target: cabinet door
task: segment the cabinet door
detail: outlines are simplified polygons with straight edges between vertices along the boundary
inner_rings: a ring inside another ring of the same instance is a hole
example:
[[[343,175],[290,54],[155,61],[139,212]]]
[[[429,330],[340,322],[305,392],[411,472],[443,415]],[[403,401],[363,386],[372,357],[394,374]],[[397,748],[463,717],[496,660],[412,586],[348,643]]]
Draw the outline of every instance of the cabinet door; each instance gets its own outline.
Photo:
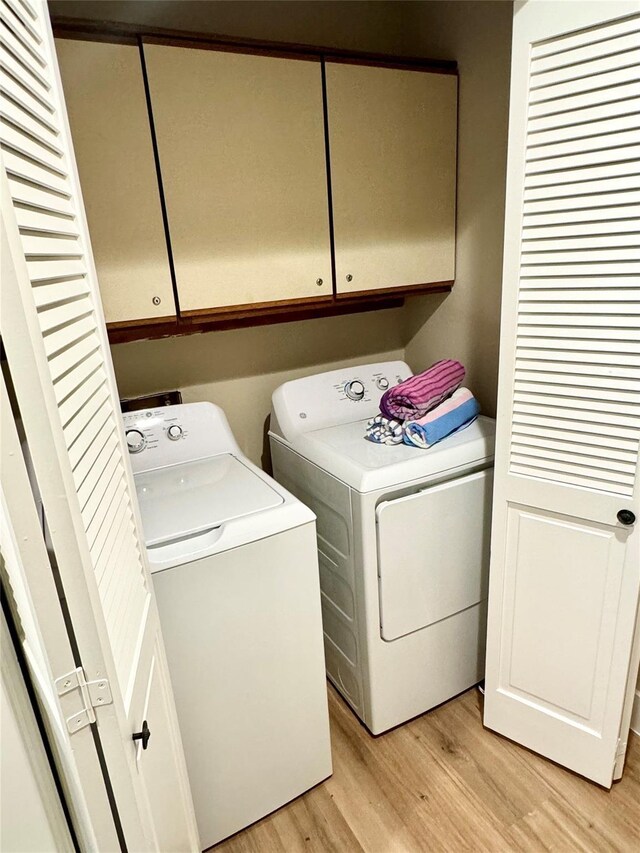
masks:
[[[451,74],[327,62],[326,73],[334,231],[336,259],[337,294],[342,294],[454,280],[457,107],[457,77]]]
[[[629,726],[630,705],[640,649],[634,639],[640,588],[640,531],[634,521],[640,513],[640,267],[638,243],[640,216],[640,151],[637,127],[640,2],[549,3],[536,1],[515,5],[513,39],[499,389],[489,599],[485,711],[486,726],[607,787],[621,774]]]
[[[110,323],[174,317],[175,309],[139,52],[136,46],[58,39],[56,46],[85,204],[106,322]]]
[[[181,310],[185,314],[200,313],[231,306],[247,306],[328,296],[332,293],[321,69],[320,62],[150,44],[144,46]]]

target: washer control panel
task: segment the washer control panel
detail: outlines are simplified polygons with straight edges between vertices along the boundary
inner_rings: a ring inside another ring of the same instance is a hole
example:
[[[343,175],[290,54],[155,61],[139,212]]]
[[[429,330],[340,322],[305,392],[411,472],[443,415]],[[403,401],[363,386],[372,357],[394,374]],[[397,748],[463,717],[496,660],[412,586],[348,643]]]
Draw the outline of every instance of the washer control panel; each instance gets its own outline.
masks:
[[[210,403],[194,403],[140,410],[122,414],[126,440],[134,472],[191,461],[224,452],[235,453],[239,451],[225,416],[220,408]]]
[[[190,432],[181,425],[175,413],[170,413],[161,408],[128,413],[123,416],[127,446],[130,454],[137,454],[148,448],[157,448],[160,443],[167,440],[172,441],[186,440]],[[177,407],[164,407],[168,409],[174,409]]]

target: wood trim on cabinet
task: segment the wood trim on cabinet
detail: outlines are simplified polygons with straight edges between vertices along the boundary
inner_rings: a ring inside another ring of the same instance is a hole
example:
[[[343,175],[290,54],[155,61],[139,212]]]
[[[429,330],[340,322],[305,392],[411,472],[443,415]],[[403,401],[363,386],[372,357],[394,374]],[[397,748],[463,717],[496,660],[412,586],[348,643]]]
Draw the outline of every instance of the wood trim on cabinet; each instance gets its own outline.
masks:
[[[202,315],[198,317],[178,318],[172,323],[124,324],[107,324],[109,340],[111,344],[123,343],[132,341],[194,334],[313,319],[401,307],[404,303],[404,297],[387,294],[376,298],[346,300],[322,299],[322,305],[310,300],[308,304],[286,305],[280,307],[253,309],[244,311],[208,312],[208,316]]]
[[[304,59],[325,58],[331,61],[430,71],[436,73],[457,74],[457,62],[453,60],[432,59],[421,57],[392,55],[322,46],[233,37],[226,35],[182,31],[167,28],[143,26],[111,21],[100,21],[62,16],[52,16],[53,35],[58,38],[71,38],[104,41],[117,41],[134,45],[140,38],[165,45],[186,46],[243,52]]]
[[[407,58],[378,54],[342,53],[332,51],[323,53],[323,59],[327,62],[343,64],[352,64],[393,69],[454,75],[458,73],[456,61],[441,61],[448,63],[444,67],[440,66],[439,61],[429,60],[420,61],[413,58]]]

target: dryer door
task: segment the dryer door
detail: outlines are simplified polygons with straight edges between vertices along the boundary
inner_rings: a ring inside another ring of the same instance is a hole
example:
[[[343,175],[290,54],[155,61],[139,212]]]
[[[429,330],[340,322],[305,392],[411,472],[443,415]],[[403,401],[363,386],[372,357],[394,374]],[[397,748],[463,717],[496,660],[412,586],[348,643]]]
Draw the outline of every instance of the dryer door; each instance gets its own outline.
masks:
[[[493,469],[487,469],[421,490],[419,493],[379,504],[376,510],[377,523],[381,634],[384,640],[393,640],[442,620],[479,603],[487,595]]]

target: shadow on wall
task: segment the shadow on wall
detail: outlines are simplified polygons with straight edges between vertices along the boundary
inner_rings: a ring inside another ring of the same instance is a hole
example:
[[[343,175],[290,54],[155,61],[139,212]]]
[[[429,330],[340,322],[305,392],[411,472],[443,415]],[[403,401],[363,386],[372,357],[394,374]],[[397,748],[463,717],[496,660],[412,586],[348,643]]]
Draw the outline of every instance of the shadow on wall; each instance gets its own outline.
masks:
[[[405,308],[405,329],[406,359],[415,371],[440,358],[458,358],[467,368],[467,382],[487,414],[495,414],[498,368],[503,236],[512,14],[512,3],[505,0],[487,0],[483,2],[441,0],[436,3],[413,3],[406,12],[413,17],[413,50],[437,58],[456,58],[459,66],[459,109],[456,276],[452,294],[445,296],[429,296],[407,302]]]

